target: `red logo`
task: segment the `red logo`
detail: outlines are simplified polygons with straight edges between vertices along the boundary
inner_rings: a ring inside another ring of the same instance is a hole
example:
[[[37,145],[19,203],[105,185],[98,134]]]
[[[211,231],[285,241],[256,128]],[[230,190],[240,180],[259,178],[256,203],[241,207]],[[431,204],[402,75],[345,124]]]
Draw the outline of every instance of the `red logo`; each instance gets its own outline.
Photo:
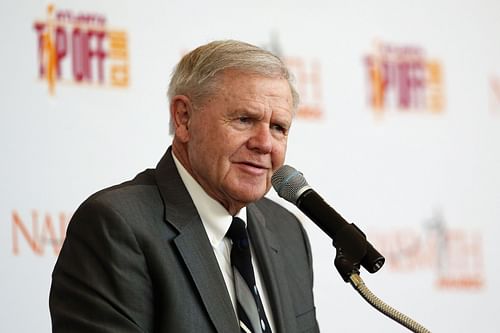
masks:
[[[15,211],[12,212],[12,251],[14,255],[20,255],[24,252],[30,252],[40,256],[46,255],[46,250],[56,256],[59,254],[65,237],[66,231],[69,221],[69,216],[64,213],[60,213],[54,216],[46,212],[43,216],[36,210],[32,210],[31,214],[26,215],[22,215]]]
[[[127,33],[121,30],[109,29],[105,15],[94,13],[75,13],[70,10],[57,10],[51,4],[47,8],[47,16],[45,20],[36,20],[33,25],[38,46],[38,74],[39,78],[46,81],[51,95],[55,93],[56,83],[87,85],[108,86],[121,88],[129,86],[128,40]]]
[[[443,289],[479,290],[485,286],[484,273],[483,243],[481,233],[477,230],[470,230],[459,228],[447,228],[441,215],[436,213],[426,224],[424,230],[419,230],[412,228],[401,228],[397,230],[384,232],[370,231],[370,239],[386,258],[386,265],[389,270],[402,273],[430,271],[434,273],[436,288]]]
[[[442,112],[444,107],[444,83],[442,66],[439,60],[427,58],[423,49],[416,46],[404,46],[379,43],[375,43],[374,51],[366,56],[364,60],[368,85],[368,103],[375,111],[380,112],[392,109],[403,111],[426,111],[436,113]]]
[[[302,57],[284,55],[278,37],[272,34],[270,43],[262,47],[269,50],[281,58],[286,64],[295,77],[296,81],[296,87],[300,96],[300,103],[297,113],[297,117],[305,119],[321,119],[324,115],[323,105],[322,82],[321,71],[322,73],[321,65],[319,61],[315,59],[306,59]]]
[[[285,57],[284,60],[289,68],[294,74],[297,81],[297,88],[301,101],[297,114],[298,118],[315,119],[319,119],[323,117],[322,94],[321,66],[319,60],[308,60],[298,57]]]

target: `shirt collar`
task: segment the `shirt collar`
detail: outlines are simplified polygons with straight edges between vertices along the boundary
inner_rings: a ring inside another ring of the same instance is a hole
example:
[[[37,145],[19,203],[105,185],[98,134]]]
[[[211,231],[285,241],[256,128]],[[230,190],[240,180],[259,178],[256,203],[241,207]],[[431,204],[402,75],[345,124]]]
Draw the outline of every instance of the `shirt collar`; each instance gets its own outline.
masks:
[[[209,196],[201,186],[189,173],[175,156],[172,152],[173,159],[182,180],[198,212],[208,236],[211,245],[216,248],[224,238],[231,224],[233,218],[225,208],[220,203]],[[246,223],[246,207],[243,207],[236,215]]]

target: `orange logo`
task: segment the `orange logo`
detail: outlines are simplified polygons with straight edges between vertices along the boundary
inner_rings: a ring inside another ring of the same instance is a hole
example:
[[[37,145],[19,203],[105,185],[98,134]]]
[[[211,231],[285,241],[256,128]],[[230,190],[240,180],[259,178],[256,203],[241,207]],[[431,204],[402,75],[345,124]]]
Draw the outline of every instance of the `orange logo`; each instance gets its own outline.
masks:
[[[52,249],[52,253],[56,256],[59,254],[64,240],[69,219],[68,215],[64,213],[59,213],[56,218],[47,212],[41,219],[40,213],[36,210],[32,210],[29,218],[22,216],[16,211],[12,211],[12,251],[14,255],[19,255],[24,251],[30,251],[39,256],[43,256],[47,248]]]
[[[386,265],[388,269],[395,272],[406,273],[424,271],[432,271],[435,276],[435,286],[439,289],[479,290],[485,286],[484,275],[483,245],[480,231],[446,227],[442,216],[435,214],[426,224],[424,230],[416,230],[412,228],[404,228],[388,232],[370,231],[370,239],[381,253],[386,257]]]
[[[51,95],[55,94],[56,83],[105,86],[121,88],[127,87],[129,83],[128,41],[127,32],[107,28],[105,15],[90,13],[75,13],[70,10],[57,10],[50,4],[47,8],[47,16],[45,20],[35,20],[33,27],[37,35],[38,51],[38,74],[39,78],[46,81]]]
[[[388,109],[394,109],[402,111],[427,111],[435,113],[442,112],[444,107],[444,93],[442,64],[437,60],[427,58],[423,49],[415,46],[402,46],[380,43],[375,43],[374,52],[365,57],[364,62],[366,69],[368,85],[368,104],[379,113]]]

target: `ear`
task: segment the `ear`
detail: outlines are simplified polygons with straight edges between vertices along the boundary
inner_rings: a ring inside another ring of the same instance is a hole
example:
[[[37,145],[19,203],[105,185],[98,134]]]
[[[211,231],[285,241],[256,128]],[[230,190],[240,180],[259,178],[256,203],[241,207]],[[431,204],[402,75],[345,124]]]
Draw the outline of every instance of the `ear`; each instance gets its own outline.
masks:
[[[189,141],[189,125],[192,113],[192,106],[191,102],[187,96],[181,95],[177,95],[172,98],[170,106],[170,114],[173,121],[174,127],[174,134],[181,142],[185,142]]]

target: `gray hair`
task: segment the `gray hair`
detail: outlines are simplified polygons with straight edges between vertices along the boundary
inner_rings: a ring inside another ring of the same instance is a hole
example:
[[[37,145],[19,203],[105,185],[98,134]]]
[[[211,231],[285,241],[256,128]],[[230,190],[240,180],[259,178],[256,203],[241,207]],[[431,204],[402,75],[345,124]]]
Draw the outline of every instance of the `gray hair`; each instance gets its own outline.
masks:
[[[217,87],[217,75],[227,69],[234,69],[257,74],[267,77],[286,79],[291,89],[293,113],[295,113],[299,103],[299,96],[295,88],[293,76],[280,58],[272,53],[256,46],[236,40],[223,40],[208,43],[197,48],[183,56],[174,69],[167,93],[170,103],[175,95],[184,95],[190,98],[194,105],[201,104],[208,97],[214,94]],[[170,119],[170,133],[173,134],[175,129],[172,119]]]

